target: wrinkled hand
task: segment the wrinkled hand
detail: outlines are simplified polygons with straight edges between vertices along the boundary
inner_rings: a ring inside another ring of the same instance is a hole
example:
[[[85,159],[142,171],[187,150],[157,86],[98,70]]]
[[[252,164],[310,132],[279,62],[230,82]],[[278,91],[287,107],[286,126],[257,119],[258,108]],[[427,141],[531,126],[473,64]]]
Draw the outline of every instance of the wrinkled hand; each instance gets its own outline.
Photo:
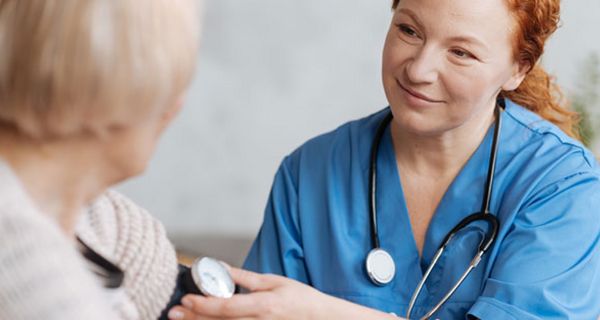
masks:
[[[307,319],[324,318],[329,309],[327,304],[333,300],[337,300],[322,293],[311,287],[294,280],[275,275],[265,275],[231,267],[230,272],[235,283],[249,290],[249,294],[238,294],[228,299],[215,298],[188,294],[182,300],[183,306],[174,307],[169,313],[169,318],[174,320],[225,319]]]

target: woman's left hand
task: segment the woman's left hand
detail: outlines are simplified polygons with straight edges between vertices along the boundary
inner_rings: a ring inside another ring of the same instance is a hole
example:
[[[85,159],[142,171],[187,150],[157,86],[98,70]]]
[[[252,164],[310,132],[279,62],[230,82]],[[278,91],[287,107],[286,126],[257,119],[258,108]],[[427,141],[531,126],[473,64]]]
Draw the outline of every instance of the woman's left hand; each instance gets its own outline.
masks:
[[[307,285],[291,279],[275,275],[260,274],[231,267],[230,272],[235,283],[249,290],[249,294],[237,294],[228,299],[201,296],[188,294],[182,300],[183,306],[176,306],[169,311],[169,319],[175,320],[234,319],[336,319],[398,319],[397,317],[342,300],[325,294]]]

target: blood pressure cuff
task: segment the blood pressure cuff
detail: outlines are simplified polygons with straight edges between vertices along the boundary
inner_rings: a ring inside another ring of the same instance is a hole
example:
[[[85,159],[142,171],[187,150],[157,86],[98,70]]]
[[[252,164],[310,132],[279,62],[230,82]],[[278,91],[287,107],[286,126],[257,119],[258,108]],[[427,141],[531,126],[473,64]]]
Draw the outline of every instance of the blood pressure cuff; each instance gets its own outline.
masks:
[[[181,298],[187,294],[194,294],[203,295],[193,280],[190,267],[180,264],[178,266],[178,274],[176,282],[176,286],[168,304],[162,312],[158,320],[168,320],[167,314],[170,309],[175,306],[181,304]],[[240,288],[236,285],[234,293],[240,293]]]
[[[168,320],[167,314],[170,309],[175,306],[181,304],[181,300],[183,296],[189,293],[197,294],[201,294],[197,287],[194,284],[191,274],[190,268],[184,265],[178,264],[178,274],[174,291],[171,297],[169,302],[165,308],[162,312],[159,320]]]

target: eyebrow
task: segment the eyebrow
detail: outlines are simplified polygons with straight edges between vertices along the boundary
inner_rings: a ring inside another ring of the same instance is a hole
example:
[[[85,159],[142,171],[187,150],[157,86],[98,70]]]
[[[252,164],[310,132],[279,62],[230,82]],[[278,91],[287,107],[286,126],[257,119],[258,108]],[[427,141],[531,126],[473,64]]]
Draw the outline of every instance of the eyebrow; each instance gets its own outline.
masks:
[[[475,37],[466,35],[462,35],[458,36],[450,37],[449,41],[454,42],[461,42],[478,46],[487,50],[489,50],[488,46],[483,42],[479,40]],[[418,28],[425,31],[426,29],[425,27],[417,16],[412,10],[405,8],[400,8],[397,12],[402,13],[410,17],[414,21]]]

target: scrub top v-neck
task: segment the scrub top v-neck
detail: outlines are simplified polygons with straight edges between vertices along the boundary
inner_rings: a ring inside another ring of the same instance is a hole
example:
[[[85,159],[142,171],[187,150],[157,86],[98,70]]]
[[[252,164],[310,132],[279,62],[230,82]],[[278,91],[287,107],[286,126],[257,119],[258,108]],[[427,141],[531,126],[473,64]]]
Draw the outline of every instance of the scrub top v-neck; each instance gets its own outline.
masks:
[[[450,229],[466,216],[480,210],[491,147],[493,128],[489,130],[481,143],[443,195],[427,229],[421,258],[417,249],[398,172],[389,126],[383,137],[378,155],[377,207],[380,245],[390,253],[396,265],[396,276],[390,284],[380,287],[373,285],[364,269],[364,258],[371,248],[368,203],[369,150],[377,127],[387,112],[387,108],[368,117],[348,123],[331,132],[312,139],[285,158],[277,172],[265,212],[264,222],[244,266],[253,271],[280,274],[305,282],[326,293],[384,311],[404,315],[411,296],[441,242]],[[551,124],[507,99],[498,151],[495,181],[490,207],[500,221],[499,237],[484,259],[434,317],[442,319],[465,319],[467,313],[482,319],[535,319],[553,316],[585,319],[600,312],[600,303],[586,303],[585,299],[600,298],[600,170],[591,153]],[[466,268],[484,235],[484,225],[473,225],[460,232],[441,258],[427,282],[413,310],[412,318],[424,314],[447,292]],[[567,297],[575,295],[583,298],[574,301]]]

